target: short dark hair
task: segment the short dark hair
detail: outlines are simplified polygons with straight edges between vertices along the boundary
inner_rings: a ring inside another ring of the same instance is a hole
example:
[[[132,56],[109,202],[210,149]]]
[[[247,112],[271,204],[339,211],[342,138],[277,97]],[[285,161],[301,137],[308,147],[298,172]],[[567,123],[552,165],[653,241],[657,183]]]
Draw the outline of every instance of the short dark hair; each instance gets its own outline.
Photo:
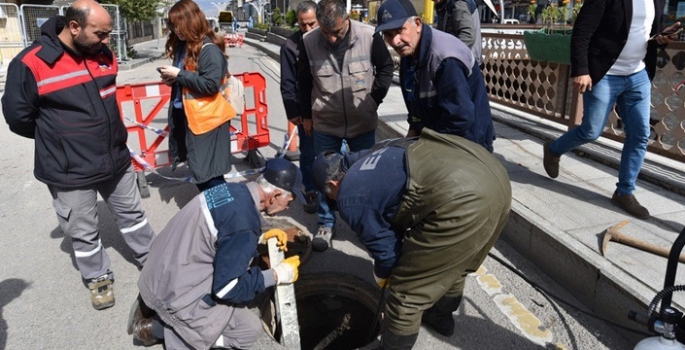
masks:
[[[311,171],[312,181],[317,189],[319,191],[323,193],[326,185],[328,181],[339,181],[345,176],[346,170],[343,166],[343,155],[334,151],[325,151],[318,155],[313,162]]]
[[[334,28],[338,19],[344,19],[347,15],[347,11],[345,3],[341,0],[322,0],[318,3],[317,20],[320,26],[327,29]]]
[[[305,13],[311,10],[313,10],[316,15],[318,11],[318,6],[314,1],[310,0],[306,0],[298,4],[296,8],[296,15],[300,15],[301,13]]]
[[[75,7],[71,6],[67,8],[65,15],[65,21],[67,24],[71,21],[76,21],[80,27],[85,27],[87,18],[90,13],[90,9],[87,7]]]

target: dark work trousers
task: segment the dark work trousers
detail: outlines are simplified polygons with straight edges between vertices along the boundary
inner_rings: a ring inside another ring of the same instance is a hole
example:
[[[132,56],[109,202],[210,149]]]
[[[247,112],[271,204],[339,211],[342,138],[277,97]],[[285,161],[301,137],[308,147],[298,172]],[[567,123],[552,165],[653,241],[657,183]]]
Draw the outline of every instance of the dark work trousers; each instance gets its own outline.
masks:
[[[131,165],[126,171],[119,174],[110,180],[76,189],[69,189],[48,185],[50,191],[60,227],[66,236],[71,238],[76,262],[84,280],[89,281],[110,272],[110,260],[101,241],[98,222],[97,196],[98,192],[115,217],[117,225],[126,243],[133,251],[135,260],[140,268],[145,264],[154,233],[142,208],[140,194],[137,186],[136,175]]]
[[[389,299],[386,308],[385,326],[397,335],[410,335],[418,333],[423,312],[444,296],[462,296],[466,276],[477,270],[498,238],[505,225],[511,203],[511,191],[510,182],[506,171],[499,161],[482,146],[457,136],[439,134],[429,129],[424,129],[419,140],[407,149],[407,161],[409,172],[409,186],[393,222],[395,228],[407,229],[397,266],[391,271]]]

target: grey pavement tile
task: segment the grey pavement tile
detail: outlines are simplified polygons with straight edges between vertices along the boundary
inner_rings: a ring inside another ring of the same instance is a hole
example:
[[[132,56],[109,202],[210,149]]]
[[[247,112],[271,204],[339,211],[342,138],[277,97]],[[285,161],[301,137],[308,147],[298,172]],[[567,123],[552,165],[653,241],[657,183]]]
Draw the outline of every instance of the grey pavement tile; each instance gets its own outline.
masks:
[[[496,143],[499,139],[522,140],[526,140],[531,138],[529,135],[518,129],[510,127],[504,124],[499,123],[495,123],[495,132],[497,136]]]
[[[676,217],[683,218],[685,210],[685,202],[682,201],[682,197],[674,195],[669,191],[655,185],[638,180],[637,187],[634,193],[639,202],[649,210],[651,215],[659,217],[663,220],[668,220],[669,215],[671,217],[670,221],[674,221]],[[623,214],[628,218],[632,218],[621,209],[610,202],[611,197],[616,187],[617,177],[610,177],[608,178],[596,179],[587,181],[588,185],[601,191],[606,194],[608,205],[612,207],[616,212]]]
[[[661,290],[663,286],[667,263],[667,258],[643,251],[633,247],[612,241],[607,243],[607,247],[603,258],[636,279],[657,290]],[[597,254],[601,257],[600,248],[605,230],[610,226],[598,226],[584,230],[579,229],[569,231],[569,234],[576,238],[580,242]],[[668,248],[670,247],[670,243],[659,239],[645,230],[640,233],[636,227],[630,224],[618,230],[623,234]],[[674,296],[674,300],[680,304],[685,305],[685,295],[677,293]],[[682,281],[685,277],[685,270],[679,269],[676,276],[676,281]],[[653,297],[649,295],[645,297]]]
[[[502,150],[500,149],[505,149],[510,147],[514,147],[518,144],[516,144],[517,140],[513,139],[498,137],[497,137],[493,144],[494,149],[494,153],[502,153],[498,151]]]
[[[561,157],[559,176],[566,178],[574,182],[582,182],[601,178],[612,177],[616,178],[618,171],[610,167],[597,162],[592,161],[586,158],[579,157],[572,153],[568,153]]]
[[[563,231],[605,223],[608,215],[612,215],[611,211],[598,204],[603,200],[601,194],[586,190],[572,184],[566,184],[557,182],[549,183],[553,181],[542,177],[541,181],[548,182],[543,186],[535,183],[519,184],[513,188],[517,202],[525,203],[526,207],[539,215],[555,227]]]
[[[507,171],[509,175],[511,180],[515,181],[511,178],[520,175],[516,173],[527,173],[531,170],[525,165],[521,163],[502,154],[498,153],[498,150],[502,150],[499,148],[495,148],[494,156],[500,161]],[[519,176],[524,176],[523,174]],[[508,156],[511,157],[511,155]]]

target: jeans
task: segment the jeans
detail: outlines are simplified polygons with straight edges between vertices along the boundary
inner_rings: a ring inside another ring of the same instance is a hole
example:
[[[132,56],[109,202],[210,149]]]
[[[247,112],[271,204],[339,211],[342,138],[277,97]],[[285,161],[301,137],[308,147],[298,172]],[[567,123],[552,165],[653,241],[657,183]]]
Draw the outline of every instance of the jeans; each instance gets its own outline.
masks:
[[[299,162],[302,175],[303,184],[307,192],[316,190],[311,177],[311,169],[316,155],[313,136],[307,136],[304,129],[304,126],[301,124],[297,126],[298,132],[300,157]]]
[[[347,150],[354,152],[371,148],[375,143],[375,130],[373,131],[359,135],[353,138],[343,138],[313,131],[314,148],[317,155],[325,151],[333,151],[340,152],[344,140],[347,144]],[[318,226],[334,227],[335,223],[335,212],[329,207],[327,198],[324,193],[319,193]]]
[[[626,136],[622,152],[617,186],[617,190],[620,195],[631,195],[635,189],[635,183],[643,163],[650,134],[650,112],[651,84],[645,69],[628,76],[620,76],[606,75],[594,86],[583,94],[583,117],[581,125],[567,132],[550,144],[550,151],[557,155],[561,155],[579,146],[597,139],[602,132],[607,122],[609,114],[616,103],[618,107]]]

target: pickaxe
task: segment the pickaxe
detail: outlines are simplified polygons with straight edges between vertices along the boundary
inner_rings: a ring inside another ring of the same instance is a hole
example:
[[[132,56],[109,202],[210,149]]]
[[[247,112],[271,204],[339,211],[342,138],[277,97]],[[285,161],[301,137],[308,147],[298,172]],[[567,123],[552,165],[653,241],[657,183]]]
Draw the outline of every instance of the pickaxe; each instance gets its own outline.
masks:
[[[628,236],[618,231],[630,222],[627,219],[617,224],[608,228],[605,232],[601,248],[601,252],[604,257],[607,249],[607,244],[609,241],[613,241],[664,257],[668,258],[670,254],[670,250],[661,246],[650,243],[643,240]],[[679,262],[685,263],[685,255],[680,255]]]

